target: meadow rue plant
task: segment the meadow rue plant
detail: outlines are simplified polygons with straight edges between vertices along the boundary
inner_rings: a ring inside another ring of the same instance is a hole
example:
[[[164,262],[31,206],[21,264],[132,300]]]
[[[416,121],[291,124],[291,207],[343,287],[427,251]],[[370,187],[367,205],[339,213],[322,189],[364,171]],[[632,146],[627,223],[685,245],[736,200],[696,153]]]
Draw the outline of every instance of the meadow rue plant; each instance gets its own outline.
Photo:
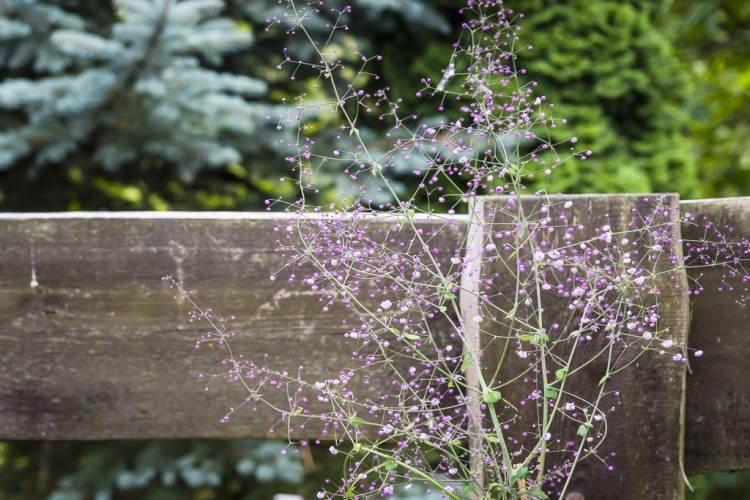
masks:
[[[441,78],[424,77],[417,95],[424,99],[423,117],[401,108],[401,101],[378,83],[377,64],[381,57],[348,46],[346,34],[351,7],[287,0],[283,14],[268,20],[268,27],[309,41],[309,54],[285,53],[277,68],[295,79],[302,72],[314,74],[317,101],[301,94],[285,115],[270,117],[280,130],[295,128],[295,140],[286,142],[291,175],[281,180],[298,186],[298,200],[268,200],[268,210],[281,211],[275,231],[285,265],[268,278],[288,280],[317,294],[323,314],[342,314],[353,356],[349,366],[334,367],[336,375],[324,380],[307,380],[303,366],[296,373],[275,369],[271,358],[235,355],[229,343],[234,335],[224,319],[199,306],[180,282],[166,278],[194,308],[192,320],[207,321],[212,329],[196,342],[217,342],[227,348],[226,370],[201,377],[228,379],[243,385],[249,396],[221,420],[227,423],[242,407],[266,403],[279,412],[279,425],[294,444],[325,446],[332,455],[346,455],[345,473],[328,479],[317,498],[393,497],[417,484],[446,498],[544,498],[564,495],[581,460],[600,459],[604,471],[616,472],[610,461],[617,453],[605,449],[608,416],[617,409],[617,375],[643,356],[661,356],[678,365],[688,364],[690,353],[663,322],[661,297],[690,286],[689,294],[703,293],[700,283],[687,283],[684,268],[700,266],[722,274],[728,285],[750,281],[743,264],[750,256],[750,243],[727,239],[732,230],[682,213],[668,195],[642,196],[624,220],[616,214],[595,214],[584,223],[575,217],[576,204],[586,200],[539,192],[523,196],[526,182],[548,176],[569,161],[584,161],[593,154],[562,133],[565,122],[519,63],[523,52],[533,49],[521,42],[521,15],[498,0],[468,0],[461,12],[467,19]],[[330,164],[338,166],[347,182],[338,201],[316,206],[317,173]],[[310,119],[323,111],[340,121],[337,146],[329,152],[316,144]],[[358,125],[365,115],[375,115],[386,127],[383,137],[373,144],[361,136]],[[705,227],[705,240],[686,242],[679,238],[680,223]],[[596,368],[599,382],[587,393],[576,391],[575,377]],[[410,194],[393,176],[408,166],[418,188]],[[324,439],[314,443],[295,439],[295,432],[314,427]],[[375,379],[390,381],[382,394],[360,393]],[[286,394],[286,408],[270,402],[268,392]],[[447,245],[443,232],[464,236]],[[327,37],[316,39],[321,23],[329,28]]]

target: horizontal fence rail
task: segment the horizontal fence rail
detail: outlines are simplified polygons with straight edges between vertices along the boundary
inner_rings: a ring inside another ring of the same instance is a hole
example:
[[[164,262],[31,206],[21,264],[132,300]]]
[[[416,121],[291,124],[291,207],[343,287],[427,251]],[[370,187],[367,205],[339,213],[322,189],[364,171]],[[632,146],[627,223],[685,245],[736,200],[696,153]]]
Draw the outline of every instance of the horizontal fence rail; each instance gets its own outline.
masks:
[[[184,281],[200,303],[236,317],[232,329],[238,333],[231,346],[237,352],[255,356],[267,354],[269,365],[294,372],[302,365],[309,380],[327,379],[351,363],[352,344],[344,338],[343,310],[321,314],[320,296],[292,282],[268,279],[284,262],[275,251],[277,221],[262,213],[112,213],[0,214],[0,439],[69,440],[183,438],[286,437],[286,425],[277,426],[279,415],[263,406],[221,425],[218,420],[246,397],[239,384],[218,383],[206,391],[197,374],[214,370],[224,355],[220,346],[195,348],[195,341],[205,330],[205,325],[188,322],[189,309],[159,278],[168,274]],[[689,473],[750,468],[750,345],[750,308],[737,291],[673,299],[676,324],[683,324],[691,345],[707,353],[690,365],[685,383],[679,373],[656,378],[646,365],[628,388],[638,395],[632,402],[635,413],[620,412],[632,421],[624,431],[637,433],[637,446],[622,469],[656,468],[648,478],[664,471],[667,490],[652,489],[653,494],[680,497],[680,446],[684,434],[684,470]],[[680,201],[681,210],[735,228],[732,238],[750,237],[750,198]],[[454,216],[448,220],[416,219],[415,224],[435,234],[432,246],[451,250],[463,244],[468,230],[467,217]],[[598,211],[638,200],[637,196],[580,196],[590,218]],[[379,394],[389,381],[375,379],[358,393]],[[319,428],[296,429],[295,438],[324,438]],[[672,446],[661,467],[646,452]],[[714,290],[722,276],[706,274],[706,290]],[[639,414],[651,407],[658,418],[638,422]],[[698,237],[691,226],[684,226],[684,238]],[[603,490],[599,487],[581,494],[594,499]],[[649,479],[637,491],[648,492],[654,481]]]

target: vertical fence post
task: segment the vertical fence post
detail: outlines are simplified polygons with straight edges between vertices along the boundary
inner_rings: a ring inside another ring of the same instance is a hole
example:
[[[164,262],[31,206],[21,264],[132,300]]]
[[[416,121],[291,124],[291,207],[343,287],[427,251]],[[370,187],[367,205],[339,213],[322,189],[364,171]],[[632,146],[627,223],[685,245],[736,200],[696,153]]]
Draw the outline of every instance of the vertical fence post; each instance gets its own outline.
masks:
[[[683,437],[682,414],[686,367],[667,356],[633,347],[625,351],[623,362],[632,362],[631,366],[611,378],[607,383],[615,393],[605,399],[608,432],[599,449],[599,454],[605,455],[613,471],[593,457],[577,465],[568,493],[589,500],[598,498],[617,499],[650,498],[678,499],[683,497],[682,450]],[[503,360],[499,381],[504,401],[496,404],[496,410],[509,424],[509,441],[518,451],[536,441],[520,434],[537,418],[531,405],[521,406],[530,389],[523,381],[528,375],[529,363],[515,354],[514,341],[496,320],[481,323],[480,347],[485,380],[490,378]],[[594,196],[577,196],[551,197],[556,205],[572,200],[572,208],[565,212],[568,219],[582,226],[576,234],[576,241],[596,237],[596,229],[608,223],[613,234],[629,231],[628,224],[636,213],[644,214],[658,206],[657,200],[667,208],[672,253],[681,259],[680,230],[678,222],[678,195],[620,195]],[[659,328],[676,345],[687,345],[688,307],[687,282],[684,273],[668,273],[673,266],[665,255],[657,260],[656,267],[659,310]],[[474,240],[472,247],[480,248],[489,243],[502,244],[502,240],[492,242],[497,232],[513,231],[517,220],[508,213],[508,197],[488,197],[474,203],[475,212],[470,219],[469,234],[484,236]],[[471,287],[462,298],[473,303],[478,300],[480,279],[483,287],[490,279],[493,292],[488,295],[498,312],[514,309],[515,281],[509,277],[509,269],[485,255],[481,262],[480,276],[464,281]],[[567,382],[566,393],[590,395],[597,391],[607,364],[600,360],[585,366]],[[574,358],[579,364],[610,342],[603,336],[587,343],[576,351]],[[549,431],[563,442],[576,440],[577,424],[558,421]],[[538,209],[541,198],[530,196],[523,199],[521,208],[531,219],[543,217]],[[555,318],[567,314],[562,308],[564,300],[548,300],[544,304],[545,315]],[[560,477],[547,480],[564,484],[565,477]],[[551,456],[552,465],[562,465]]]
[[[466,241],[464,252],[465,267],[461,277],[461,287],[459,297],[460,307],[463,323],[464,337],[468,345],[464,347],[465,355],[481,356],[480,326],[475,318],[479,311],[479,294],[482,271],[481,250],[484,238],[483,223],[484,218],[483,205],[483,198],[474,197],[469,206],[469,218]],[[467,385],[470,389],[466,399],[467,412],[469,416],[469,428],[470,434],[476,434],[482,428],[479,374],[473,361],[468,367],[465,374]],[[484,467],[480,459],[480,447],[482,443],[472,439],[469,443],[470,457],[469,464],[470,468],[477,476],[477,482],[481,485],[485,484]]]
[[[699,279],[704,290],[691,298],[690,345],[705,352],[704,356],[691,363],[687,379],[686,422],[686,468],[689,473],[703,473],[750,468],[750,384],[747,379],[750,369],[750,284],[744,277],[750,275],[750,270],[745,262],[745,271],[734,275],[726,268],[718,267],[714,269],[698,268],[688,269],[690,279]],[[750,197],[723,199],[684,201],[680,204],[684,215],[689,213],[700,225],[683,224],[682,231],[686,247],[699,239],[707,239],[721,246],[721,240],[714,230],[726,237],[726,242],[731,245],[750,238]],[[704,230],[707,222],[712,224],[711,231]],[[750,255],[744,254],[741,258],[747,261]]]

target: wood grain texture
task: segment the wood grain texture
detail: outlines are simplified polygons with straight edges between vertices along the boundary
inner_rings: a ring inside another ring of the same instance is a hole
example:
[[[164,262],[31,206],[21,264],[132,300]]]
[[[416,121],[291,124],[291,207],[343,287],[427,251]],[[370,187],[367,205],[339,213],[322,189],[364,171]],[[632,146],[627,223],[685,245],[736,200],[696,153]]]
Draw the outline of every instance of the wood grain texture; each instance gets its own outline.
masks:
[[[619,366],[634,363],[607,381],[607,394],[602,400],[601,408],[607,415],[606,437],[601,441],[596,431],[594,444],[601,442],[598,453],[607,464],[592,456],[577,465],[568,493],[577,493],[588,499],[682,498],[684,493],[681,471],[682,435],[681,417],[685,368],[667,355],[641,351],[639,347],[623,350],[615,344],[613,358],[619,358]],[[507,402],[496,404],[501,420],[510,422],[511,448],[536,447],[539,440],[537,405],[528,399],[533,390],[540,388],[529,366],[529,359],[517,355],[517,337],[507,341],[507,330],[496,323],[483,332],[483,370],[488,377],[497,370],[497,360],[504,360],[500,372],[500,382],[509,384],[499,388]],[[574,245],[598,235],[596,229],[609,224],[617,244],[628,230],[628,223],[634,219],[633,209],[643,216],[652,213],[656,204],[655,196],[622,195],[614,196],[592,196],[582,195],[545,198],[527,197],[522,205],[525,216],[532,222],[551,216],[551,227],[563,213],[573,225],[583,224],[572,240]],[[607,372],[607,356],[595,356],[611,344],[602,332],[589,341],[580,342],[563,329],[556,336],[549,327],[554,321],[564,325],[571,314],[568,308],[570,301],[549,291],[543,298],[545,322],[552,342],[559,336],[561,344],[555,348],[555,355],[567,359],[576,344],[571,367],[583,367],[566,382],[565,392],[575,396],[563,397],[563,402],[595,401],[599,390],[599,382]],[[671,274],[663,274],[653,286],[661,290],[659,330],[669,329],[664,335],[679,345],[686,344],[688,302],[685,277],[678,274],[679,290]],[[515,280],[507,280],[508,268],[497,259],[483,266],[483,278],[493,280],[494,294],[492,302],[503,311],[514,310],[516,317],[536,316],[521,304],[515,304]],[[486,238],[501,247],[508,237],[498,238],[497,234],[511,228],[517,219],[516,208],[509,208],[508,198],[487,197],[483,203]],[[550,448],[577,448],[580,439],[576,434],[581,417],[578,422],[558,417],[549,430],[551,435]],[[541,228],[533,238],[536,248],[554,249],[566,245],[560,231],[550,233]],[[570,458],[570,452],[549,455],[548,465],[561,465],[561,461]],[[671,268],[666,255],[655,263],[654,272],[659,273]],[[677,195],[667,195],[661,203],[675,210],[678,202]],[[679,223],[672,226],[674,250],[679,254]],[[552,356],[547,356],[547,369],[553,379],[556,366]],[[518,253],[509,251],[509,269],[514,269]],[[531,259],[531,249],[520,252],[526,262]],[[562,204],[568,200],[573,201],[570,209],[562,210]],[[540,207],[552,202],[549,212],[541,212]],[[561,474],[555,481],[558,487],[565,481]],[[677,210],[667,219],[676,222]],[[652,301],[654,295],[646,295],[646,301]],[[608,471],[607,465],[615,466],[613,471]]]
[[[704,356],[692,361],[687,379],[686,417],[686,469],[688,473],[705,473],[714,471],[750,469],[750,358],[750,297],[747,288],[749,283],[742,283],[741,278],[722,278],[724,273],[710,269],[689,269],[690,278],[699,279],[705,290],[691,300],[692,312],[690,339],[691,347],[704,350]],[[713,222],[720,231],[730,235],[728,241],[734,242],[750,238],[750,198],[685,201],[681,205],[683,211],[695,216],[698,223]],[[685,223],[682,234],[686,240],[705,238],[704,228]],[[727,225],[735,228],[730,234],[725,229]]]
[[[267,276],[282,263],[274,253],[273,222],[261,214],[193,214],[123,213],[115,214],[0,214],[0,439],[122,439],[231,437],[263,437],[277,416],[260,408],[223,426],[217,423],[227,409],[245,397],[242,389],[224,383],[206,393],[196,374],[216,369],[220,354],[207,349],[195,351],[193,342],[206,328],[187,322],[187,305],[175,302],[159,277],[167,273],[186,280],[188,288],[199,291],[198,300],[221,313],[236,315],[237,349],[252,354],[267,352],[275,364],[293,369],[304,363],[310,377],[323,377],[350,359],[340,315],[322,314],[316,296],[282,280],[272,283]],[[750,468],[750,387],[745,378],[750,369],[750,306],[735,304],[738,293],[711,293],[710,277],[704,277],[706,292],[693,300],[691,345],[707,353],[692,363],[687,385],[686,468],[689,473]],[[652,397],[678,390],[671,380],[644,376],[636,389],[645,395],[630,410],[624,403],[618,413],[631,420],[623,434],[636,437],[639,446],[655,447],[633,461],[651,463],[661,456],[656,441],[680,419],[677,411],[670,415],[666,403]],[[736,226],[735,237],[750,236],[749,199],[683,201],[683,210]],[[442,245],[452,248],[463,240],[465,229],[457,218],[457,224],[439,231]],[[647,404],[658,405],[664,420],[638,420]],[[579,213],[582,220],[600,215],[604,206]],[[38,287],[32,289],[32,239]],[[608,476],[598,468],[591,477]],[[626,203],[605,196],[606,203]],[[686,237],[692,237],[690,227],[683,227]]]
[[[311,381],[334,377],[341,368],[351,366],[352,343],[344,338],[343,311],[322,312],[318,294],[282,278],[272,283],[268,276],[283,265],[275,251],[277,223],[259,214],[213,218],[184,216],[47,218],[43,215],[0,219],[0,394],[0,438],[59,440],[239,437],[265,437],[279,415],[262,405],[237,415],[229,424],[219,425],[219,419],[247,396],[241,385],[215,380],[207,393],[197,375],[201,372],[220,372],[223,349],[194,348],[195,340],[207,330],[207,325],[188,322],[188,305],[173,300],[174,293],[159,279],[167,273],[185,281],[188,288],[199,292],[195,299],[220,314],[235,315],[233,350],[256,360],[267,352],[269,366],[294,373],[301,364]],[[423,221],[416,222],[424,230],[438,229],[433,243],[449,258],[449,249],[461,244],[462,225]],[[375,394],[386,381],[376,379],[367,387],[359,387],[360,394]],[[320,437],[320,430],[311,425],[294,437]],[[276,403],[284,405],[285,394],[268,396]],[[30,287],[33,268],[38,287]]]

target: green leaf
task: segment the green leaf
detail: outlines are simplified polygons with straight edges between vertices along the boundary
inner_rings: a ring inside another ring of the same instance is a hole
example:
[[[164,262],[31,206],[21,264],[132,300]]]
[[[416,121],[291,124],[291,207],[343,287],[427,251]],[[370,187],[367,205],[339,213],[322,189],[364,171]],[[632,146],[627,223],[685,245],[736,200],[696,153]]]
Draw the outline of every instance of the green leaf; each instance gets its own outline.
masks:
[[[534,345],[538,345],[542,341],[546,341],[550,339],[544,332],[538,332],[533,334],[525,334],[520,336],[521,341],[529,341]]]
[[[353,453],[358,453],[361,449],[361,443],[354,443],[354,444],[352,449]]]
[[[556,389],[549,387],[545,389],[545,397],[550,398],[557,398],[559,394],[559,393]]]
[[[415,214],[415,210],[413,209],[408,209],[406,212],[408,217],[411,219],[414,218]]]
[[[514,483],[518,481],[527,477],[528,475],[528,468],[524,467],[517,469],[513,472],[513,473],[511,481]]]
[[[491,443],[497,444],[500,442],[498,438],[498,437],[493,434],[490,434],[486,436],[486,440]]]
[[[438,308],[441,313],[445,313],[447,311],[447,307],[445,306],[439,306],[439,308]]]
[[[488,391],[483,394],[483,401],[490,404],[495,403],[501,400],[501,393],[497,391]]]
[[[593,425],[592,424],[587,422],[587,423],[582,424],[578,427],[577,434],[579,436],[583,438],[587,436],[589,428],[593,427]]]
[[[461,497],[464,498],[468,497],[470,493],[475,493],[476,489],[475,490],[475,485],[474,483],[470,483],[465,486],[461,491]]]
[[[389,460],[384,464],[384,468],[389,471],[395,470],[398,466],[398,463],[394,460]]]
[[[404,333],[403,336],[405,338],[412,341],[419,340],[420,338],[418,335],[409,333]]]
[[[506,315],[506,319],[510,319],[514,317],[517,311],[517,307],[513,307],[512,309],[508,311]]]
[[[472,358],[471,360],[471,355],[468,353],[464,356],[464,360],[460,368],[461,372],[465,372],[469,367],[471,364]]]
[[[453,283],[449,282],[445,282],[440,284],[437,289],[439,293],[441,293],[444,299],[449,300],[455,299],[456,295],[452,291],[453,287],[454,287]]]
[[[565,368],[561,368],[563,369],[559,369],[555,371],[556,378],[557,380],[561,380],[565,378],[568,372],[569,371]]]
[[[544,500],[548,499],[548,497],[542,490],[536,489],[534,490],[525,492],[531,497],[539,499]]]
[[[607,374],[602,377],[599,382],[598,385],[601,386],[607,381],[610,376],[611,375]]]
[[[350,421],[352,425],[357,426],[361,425],[365,422],[360,418],[356,417],[353,417]]]

